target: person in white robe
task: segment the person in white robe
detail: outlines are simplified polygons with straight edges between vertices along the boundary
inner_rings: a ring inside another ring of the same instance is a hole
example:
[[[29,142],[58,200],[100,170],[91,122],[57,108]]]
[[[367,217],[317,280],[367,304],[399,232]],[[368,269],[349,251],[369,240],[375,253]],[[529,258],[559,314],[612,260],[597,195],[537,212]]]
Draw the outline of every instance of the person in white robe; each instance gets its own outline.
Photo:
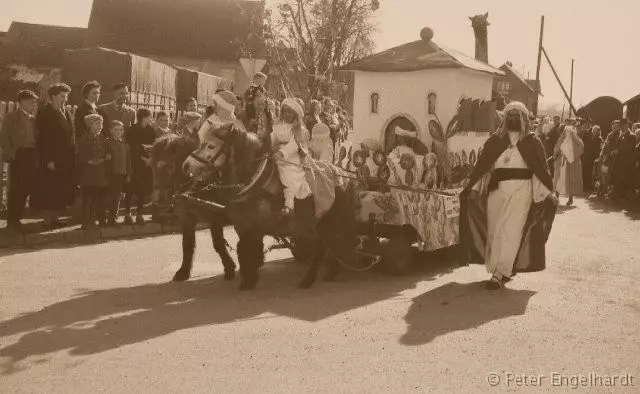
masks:
[[[464,192],[460,199],[467,198],[476,201],[487,201],[480,204],[486,211],[486,237],[483,250],[478,253],[483,257],[487,272],[492,276],[486,285],[491,289],[500,289],[511,278],[515,270],[524,269],[527,261],[518,266],[518,257],[523,248],[533,247],[523,243],[533,207],[549,199],[557,206],[557,199],[552,192],[551,179],[545,160],[544,149],[538,137],[529,130],[528,111],[522,103],[512,101],[504,110],[506,117],[497,133],[487,143],[471,178],[468,193]],[[461,242],[474,242],[469,239],[461,234]],[[483,238],[474,234],[470,234],[475,240]],[[461,227],[461,232],[469,230]],[[527,257],[522,253],[521,259]],[[540,178],[544,177],[544,184]]]
[[[302,163],[300,150],[307,150],[302,154],[308,154],[308,148],[309,134],[303,122],[304,112],[295,99],[285,99],[282,104],[281,115],[281,121],[273,127],[271,135],[271,145],[276,154],[276,159],[278,171],[284,190],[285,205],[283,209],[283,213],[291,213],[295,207],[295,199],[303,200],[311,195],[312,191],[306,177],[305,170]]]

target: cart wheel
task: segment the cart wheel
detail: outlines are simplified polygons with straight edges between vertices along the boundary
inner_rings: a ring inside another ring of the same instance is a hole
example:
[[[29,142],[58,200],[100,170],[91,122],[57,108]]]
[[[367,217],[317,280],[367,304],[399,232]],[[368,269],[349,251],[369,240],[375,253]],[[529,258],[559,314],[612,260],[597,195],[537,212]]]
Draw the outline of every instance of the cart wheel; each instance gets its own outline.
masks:
[[[384,253],[384,266],[387,273],[393,275],[406,275],[411,271],[413,264],[413,256],[412,243],[409,237],[403,236],[396,236],[391,238],[386,246]]]

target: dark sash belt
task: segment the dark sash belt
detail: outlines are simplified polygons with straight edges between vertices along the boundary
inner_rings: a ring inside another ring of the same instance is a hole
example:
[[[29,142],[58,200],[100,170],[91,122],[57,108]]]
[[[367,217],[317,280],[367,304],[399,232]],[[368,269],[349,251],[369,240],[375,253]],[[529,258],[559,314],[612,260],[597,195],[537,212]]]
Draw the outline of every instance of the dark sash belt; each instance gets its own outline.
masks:
[[[533,173],[530,169],[526,168],[498,168],[493,171],[491,175],[488,187],[488,191],[491,192],[497,189],[501,181],[512,180],[521,180],[532,179]]]

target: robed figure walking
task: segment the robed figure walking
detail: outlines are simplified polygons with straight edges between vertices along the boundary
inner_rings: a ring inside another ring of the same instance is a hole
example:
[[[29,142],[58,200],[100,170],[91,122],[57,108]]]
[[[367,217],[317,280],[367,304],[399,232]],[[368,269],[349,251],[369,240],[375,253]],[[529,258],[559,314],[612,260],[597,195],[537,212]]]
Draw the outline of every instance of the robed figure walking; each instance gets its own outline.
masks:
[[[553,185],[542,142],[535,133],[529,130],[528,111],[521,102],[511,102],[504,108],[505,118],[500,127],[486,142],[475,166],[468,185],[461,194],[460,243],[463,263],[485,264],[491,277],[487,284],[489,289],[499,289],[518,272],[542,271],[545,267],[545,247],[559,202],[553,192]]]

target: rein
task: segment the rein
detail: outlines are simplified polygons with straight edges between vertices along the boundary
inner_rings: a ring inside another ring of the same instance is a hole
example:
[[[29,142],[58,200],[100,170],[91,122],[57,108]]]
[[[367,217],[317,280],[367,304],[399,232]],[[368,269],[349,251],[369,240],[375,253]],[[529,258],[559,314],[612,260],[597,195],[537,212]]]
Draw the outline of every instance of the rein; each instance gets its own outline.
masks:
[[[391,188],[410,192],[432,194],[453,197],[458,196],[455,194],[442,191],[422,189],[418,189],[411,187],[399,184],[394,184],[387,182],[381,182],[382,184],[387,186]],[[314,169],[309,166],[288,161],[284,159],[278,159],[280,161],[306,169],[313,171],[318,171],[328,175],[334,176],[355,181],[361,182],[366,181],[359,178],[326,171],[320,168]],[[369,179],[379,182],[378,178],[369,177]],[[350,171],[343,169],[344,171],[353,174],[355,173]]]

